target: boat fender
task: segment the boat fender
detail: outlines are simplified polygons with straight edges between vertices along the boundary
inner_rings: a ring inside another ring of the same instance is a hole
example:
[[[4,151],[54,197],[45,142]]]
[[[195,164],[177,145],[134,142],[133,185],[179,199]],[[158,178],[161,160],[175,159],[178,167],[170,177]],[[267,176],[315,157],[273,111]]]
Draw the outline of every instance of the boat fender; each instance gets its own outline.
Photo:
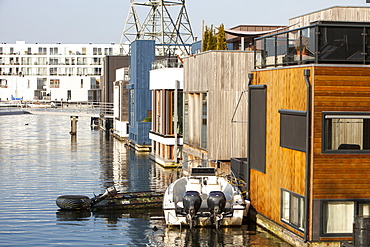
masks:
[[[61,195],[63,196],[59,196],[56,200],[56,204],[59,208],[63,209],[72,210],[86,209],[90,207],[91,201],[89,197],[82,195]]]

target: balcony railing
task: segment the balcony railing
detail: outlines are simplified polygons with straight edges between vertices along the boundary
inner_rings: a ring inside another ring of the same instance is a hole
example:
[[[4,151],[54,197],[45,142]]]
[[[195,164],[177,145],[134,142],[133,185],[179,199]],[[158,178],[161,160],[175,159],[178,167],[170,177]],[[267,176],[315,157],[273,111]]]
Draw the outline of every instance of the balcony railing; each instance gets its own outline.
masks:
[[[160,69],[165,68],[181,68],[183,67],[183,63],[177,58],[167,58],[165,59],[159,60],[152,63],[152,70]]]
[[[325,63],[348,64],[370,64],[370,49],[367,44],[367,40],[370,35],[370,23],[329,22],[317,22],[309,26],[258,38],[255,41],[255,69],[262,68],[284,66],[311,63]]]

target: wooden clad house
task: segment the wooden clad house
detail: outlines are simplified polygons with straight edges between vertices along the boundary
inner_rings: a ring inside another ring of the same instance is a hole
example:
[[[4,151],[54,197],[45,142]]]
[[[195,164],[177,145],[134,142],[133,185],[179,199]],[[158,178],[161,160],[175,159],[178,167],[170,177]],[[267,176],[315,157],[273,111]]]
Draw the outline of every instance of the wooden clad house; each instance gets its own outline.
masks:
[[[194,159],[229,160],[231,156],[242,157],[246,157],[246,151],[247,139],[238,137],[247,135],[246,113],[247,106],[246,93],[243,97],[242,92],[246,87],[248,80],[248,74],[252,68],[253,64],[253,51],[208,51],[206,52],[185,58],[184,65],[184,87],[183,91],[184,111],[184,122],[183,130],[184,134],[183,155],[185,161]],[[238,111],[235,111],[238,102],[240,102]]]
[[[370,65],[370,49],[367,41],[370,31],[370,20],[358,22],[329,22],[320,20],[307,26],[256,39],[255,70],[248,86],[249,120],[248,150],[249,182],[249,189],[252,206],[256,211],[258,221],[279,234],[283,233],[298,245],[305,245],[322,243],[340,246],[339,244],[358,244],[360,238],[356,238],[361,232],[353,224],[370,216]],[[354,13],[353,9],[343,8],[330,11],[342,11],[339,16],[348,16],[347,11]],[[368,7],[360,11],[370,11]]]

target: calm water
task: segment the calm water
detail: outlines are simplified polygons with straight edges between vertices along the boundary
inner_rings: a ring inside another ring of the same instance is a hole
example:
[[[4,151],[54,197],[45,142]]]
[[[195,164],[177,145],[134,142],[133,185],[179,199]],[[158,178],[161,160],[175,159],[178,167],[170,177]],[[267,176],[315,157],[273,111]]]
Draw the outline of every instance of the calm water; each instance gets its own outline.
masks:
[[[211,229],[166,229],[161,211],[128,212],[122,211],[92,213],[88,212],[71,212],[59,211],[54,200],[60,195],[77,194],[92,196],[103,192],[105,188],[114,185],[128,191],[163,190],[168,183],[170,172],[150,162],[147,156],[137,156],[120,142],[101,131],[90,130],[90,118],[79,118],[77,138],[70,137],[70,117],[61,116],[22,115],[18,116],[0,116],[0,246],[100,246],[109,245],[132,246],[290,246],[258,228],[256,232],[250,233],[246,226],[239,228],[223,228],[218,231]]]

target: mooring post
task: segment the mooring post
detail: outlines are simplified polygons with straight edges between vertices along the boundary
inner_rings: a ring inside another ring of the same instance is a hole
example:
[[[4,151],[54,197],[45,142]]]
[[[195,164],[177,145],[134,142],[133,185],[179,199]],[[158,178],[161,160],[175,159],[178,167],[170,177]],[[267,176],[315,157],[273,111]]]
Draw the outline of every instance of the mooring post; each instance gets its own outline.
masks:
[[[70,117],[71,123],[71,129],[70,134],[72,135],[76,135],[77,133],[77,126],[78,116],[72,116]]]

